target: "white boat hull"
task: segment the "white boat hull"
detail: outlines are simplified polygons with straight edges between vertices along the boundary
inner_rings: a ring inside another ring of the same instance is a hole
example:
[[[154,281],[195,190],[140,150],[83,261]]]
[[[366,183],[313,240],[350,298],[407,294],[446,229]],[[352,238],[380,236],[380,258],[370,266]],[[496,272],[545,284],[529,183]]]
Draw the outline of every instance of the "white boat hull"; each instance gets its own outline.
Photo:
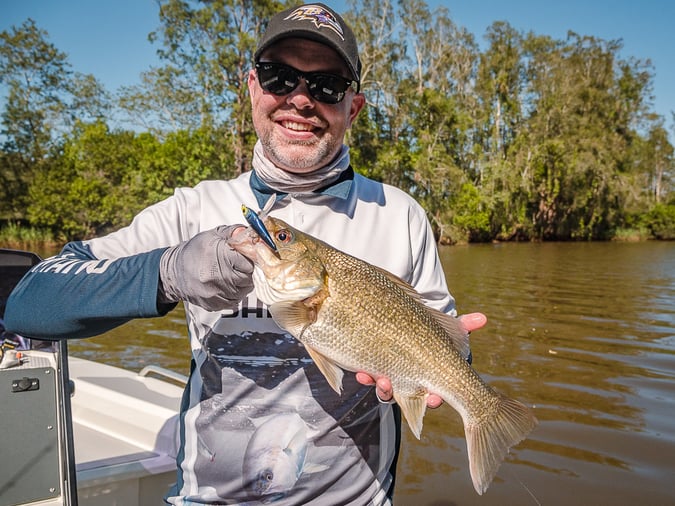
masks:
[[[69,357],[68,361],[69,375],[74,385],[71,402],[78,502],[79,506],[151,506],[164,504],[163,498],[176,479],[176,464],[178,416],[183,387],[175,383],[87,360]],[[57,368],[55,354],[37,351],[25,351],[22,365],[0,371],[0,377],[4,385],[26,376],[37,376],[47,371],[51,373],[40,378],[43,393],[50,388],[48,384]],[[59,506],[65,504],[57,482],[38,494],[39,500],[17,503],[10,498],[22,495],[10,488],[23,480],[15,480],[3,487],[0,482],[0,506],[7,504],[26,504],[44,506]],[[32,433],[24,433],[28,426],[15,427],[13,433],[18,437],[16,441],[5,439],[2,446],[19,444],[19,456],[28,439],[44,428],[52,426],[55,415],[42,408],[46,403],[39,403],[34,413],[26,411],[28,417],[38,418],[44,415],[46,422],[31,420]],[[20,414],[22,407],[28,407],[21,396],[32,393],[7,394],[13,413]],[[29,473],[39,458],[47,454],[38,447],[30,461]],[[64,461],[63,451],[59,450],[58,457],[52,459],[58,467],[58,460]],[[9,501],[4,503],[2,489]],[[6,461],[3,467],[13,468]],[[43,484],[31,484],[38,489]]]
[[[168,489],[176,480],[176,465],[178,414],[183,389],[179,386],[153,377],[141,376],[132,372],[86,360],[69,357],[70,378],[75,382],[75,394],[71,397],[79,506],[98,506],[111,505],[140,506],[161,505]]]

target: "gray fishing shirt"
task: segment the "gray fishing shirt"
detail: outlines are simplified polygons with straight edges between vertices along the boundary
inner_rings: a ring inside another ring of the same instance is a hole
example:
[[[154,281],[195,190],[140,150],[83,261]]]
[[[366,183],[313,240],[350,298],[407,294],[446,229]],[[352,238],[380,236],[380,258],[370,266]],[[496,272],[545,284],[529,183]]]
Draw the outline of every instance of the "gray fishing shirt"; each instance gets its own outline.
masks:
[[[300,342],[278,327],[254,291],[233,311],[211,312],[185,302],[185,307],[192,354],[192,370],[182,404],[177,453],[178,481],[166,498],[170,504],[256,504],[273,502],[277,505],[389,505],[400,426],[391,405],[378,402],[373,388],[358,384],[350,372],[345,375],[342,395],[332,390]],[[53,269],[37,269],[32,282],[55,296],[77,283],[74,299],[44,310],[52,335],[61,333],[72,337],[91,335],[135,317],[156,316],[157,264],[164,249],[220,225],[243,223],[241,205],[258,210],[266,197],[259,181],[248,172],[231,181],[205,181],[192,188],[177,189],[173,196],[140,212],[129,226],[104,237],[69,245],[52,263]],[[348,176],[320,192],[285,195],[269,213],[343,251],[391,272],[414,286],[429,306],[454,315],[454,302],[447,288],[430,225],[422,208],[406,193],[349,171]],[[22,289],[17,290],[14,318],[22,295]],[[76,262],[69,268],[58,268],[59,262]]]

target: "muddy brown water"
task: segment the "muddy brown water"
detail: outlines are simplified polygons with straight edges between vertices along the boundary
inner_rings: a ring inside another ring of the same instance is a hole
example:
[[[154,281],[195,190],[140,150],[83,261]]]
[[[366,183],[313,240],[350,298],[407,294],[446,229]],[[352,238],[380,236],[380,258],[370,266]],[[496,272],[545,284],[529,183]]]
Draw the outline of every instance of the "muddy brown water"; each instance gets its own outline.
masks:
[[[533,407],[540,424],[528,439],[512,450],[486,494],[478,497],[471,484],[462,427],[457,414],[448,405],[427,413],[421,440],[417,441],[406,426],[396,483],[396,504],[406,506],[515,505],[675,505],[675,242],[645,242],[641,243],[561,243],[476,245],[442,248],[441,255],[451,291],[456,298],[459,312],[483,311],[490,318],[487,327],[471,334],[474,366],[484,379],[501,391]],[[105,335],[69,344],[72,354],[137,370],[152,362],[186,374],[190,365],[183,311],[179,308],[165,318],[134,321]]]

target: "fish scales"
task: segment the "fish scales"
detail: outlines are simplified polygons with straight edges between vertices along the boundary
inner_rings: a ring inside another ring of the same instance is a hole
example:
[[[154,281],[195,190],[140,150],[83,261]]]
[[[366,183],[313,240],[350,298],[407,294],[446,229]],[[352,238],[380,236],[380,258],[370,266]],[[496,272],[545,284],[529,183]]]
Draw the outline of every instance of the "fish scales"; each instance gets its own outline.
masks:
[[[316,321],[306,329],[302,341],[320,351],[332,354],[342,367],[351,371],[364,370],[376,376],[383,375],[391,378],[394,391],[409,395],[419,395],[430,391],[441,394],[444,384],[453,385],[452,390],[470,394],[483,388],[489,388],[467,364],[448,338],[447,333],[431,315],[429,310],[423,306],[395,282],[378,269],[334,249],[317,247],[316,254],[325,258],[324,264],[327,274],[327,290],[330,294],[319,308]],[[465,400],[474,404],[492,398],[484,395]],[[345,333],[359,336],[359,340],[345,340]],[[465,333],[457,320],[457,333]],[[432,373],[433,381],[427,379],[429,369]],[[446,391],[446,399],[452,395]],[[458,369],[464,373],[457,375]]]
[[[536,425],[536,418],[526,406],[497,392],[489,386],[467,362],[469,335],[458,320],[424,305],[419,295],[408,285],[388,272],[351,256],[291,227],[281,220],[261,214],[260,218],[276,246],[276,252],[267,246],[252,228],[232,239],[229,244],[255,262],[254,283],[258,297],[267,304],[276,322],[305,345],[309,354],[335,391],[341,393],[343,370],[367,372],[375,377],[386,376],[391,380],[394,397],[415,436],[420,438],[428,393],[438,394],[461,415],[464,424],[471,477],[476,490],[480,495],[487,489],[510,447],[523,440]]]
[[[317,346],[339,350],[342,366],[350,370],[365,370],[376,375],[388,375],[395,370],[405,372],[399,377],[393,376],[391,380],[402,382],[404,377],[422,381],[419,363],[426,361],[439,366],[447,365],[447,360],[464,360],[454,348],[448,346],[446,335],[441,326],[410,296],[395,283],[380,272],[339,252],[327,250],[325,254],[329,297],[319,310],[316,323],[307,329]],[[349,341],[344,339],[345,331],[359,336],[359,340]],[[439,367],[437,374],[443,374],[447,367]],[[410,394],[419,392],[420,388],[415,388]],[[428,331],[421,333],[422,327]]]

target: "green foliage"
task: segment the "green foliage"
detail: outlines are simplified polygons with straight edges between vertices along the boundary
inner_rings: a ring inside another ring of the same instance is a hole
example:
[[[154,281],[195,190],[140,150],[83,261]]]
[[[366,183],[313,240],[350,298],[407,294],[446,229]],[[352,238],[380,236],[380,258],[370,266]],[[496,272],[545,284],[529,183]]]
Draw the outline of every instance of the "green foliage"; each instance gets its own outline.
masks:
[[[666,205],[664,204],[660,204],[654,207],[645,217],[645,225],[649,228],[654,238],[665,240],[675,240],[675,203]]]
[[[352,1],[346,16],[360,41],[362,88],[368,103],[348,134],[352,164],[358,172],[406,190],[425,207],[437,237],[444,241],[633,239],[646,237],[673,239],[674,149],[663,119],[650,110],[653,71],[648,62],[620,57],[621,43],[570,33],[565,40],[517,31],[506,22],[495,22],[485,33],[486,48],[480,51],[473,35],[454,23],[445,7],[431,11],[424,0],[397,3],[384,0]],[[87,237],[126,225],[137,211],[172,194],[174,187],[193,185],[207,178],[230,178],[248,169],[255,139],[246,82],[257,40],[268,17],[289,2],[229,0],[160,0],[159,28],[149,37],[159,48],[162,65],[142,73],[139,85],[122,88],[114,105],[94,77],[73,73],[66,58],[31,20],[0,35],[0,83],[3,93],[0,115],[0,220],[29,220],[31,226],[68,238]],[[141,127],[136,132],[113,127],[111,119],[123,117]]]
[[[455,200],[453,208],[454,210],[453,225],[458,229],[462,231],[468,241],[479,242],[488,241],[491,237],[491,213],[479,191],[472,183],[465,183],[461,188],[459,195]]]
[[[150,204],[171,196],[175,187],[195,185],[202,180],[214,177],[232,177],[231,159],[224,155],[222,143],[216,132],[198,130],[192,133],[182,131],[170,135],[163,142],[148,133],[138,134],[128,131],[111,131],[101,122],[89,125],[80,125],[64,142],[60,149],[34,180],[29,190],[30,200],[27,216],[33,224],[61,232],[68,238],[84,238],[126,225],[138,211]]]
[[[66,141],[50,162],[38,173],[29,190],[30,202],[27,216],[34,225],[62,231],[68,238],[80,238],[89,236],[115,223],[129,219],[137,207],[130,202],[132,193],[127,179],[133,171],[135,137],[133,133],[127,132],[111,135],[106,124],[98,123],[93,125],[80,125]]]
[[[0,153],[0,217],[13,220],[20,219],[24,217],[25,210],[27,206],[27,194],[35,169],[35,164],[27,163],[25,159],[18,153],[4,151]]]
[[[124,88],[121,99],[121,106],[132,119],[159,135],[182,129],[189,130],[214,128],[227,129],[228,151],[233,152],[238,174],[248,169],[253,142],[251,114],[248,99],[246,81],[253,62],[253,54],[265,21],[286,4],[278,1],[216,0],[208,1],[159,0],[160,28],[149,35],[150,39],[163,45],[157,52],[166,65],[142,74],[142,85]]]
[[[0,80],[7,89],[7,99],[2,114],[2,125],[5,138],[5,150],[21,153],[30,160],[37,161],[46,153],[53,129],[57,127],[67,107],[62,93],[71,74],[65,55],[46,40],[47,33],[37,28],[34,21],[29,19],[19,28],[15,28],[10,32],[0,32]]]

